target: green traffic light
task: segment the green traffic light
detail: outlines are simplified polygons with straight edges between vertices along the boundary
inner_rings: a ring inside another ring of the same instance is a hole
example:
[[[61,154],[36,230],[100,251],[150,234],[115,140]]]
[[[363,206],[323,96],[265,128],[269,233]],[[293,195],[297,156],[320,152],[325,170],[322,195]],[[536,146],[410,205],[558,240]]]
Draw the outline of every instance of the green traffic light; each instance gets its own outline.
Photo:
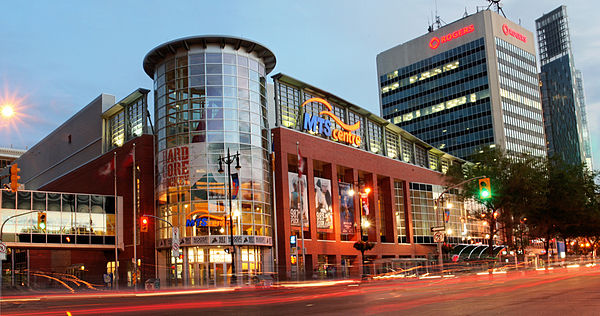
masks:
[[[485,190],[482,190],[480,193],[481,198],[485,199],[489,197],[490,196],[489,191]]]
[[[45,223],[40,223],[39,227],[41,230],[45,230],[46,228],[46,227]]]

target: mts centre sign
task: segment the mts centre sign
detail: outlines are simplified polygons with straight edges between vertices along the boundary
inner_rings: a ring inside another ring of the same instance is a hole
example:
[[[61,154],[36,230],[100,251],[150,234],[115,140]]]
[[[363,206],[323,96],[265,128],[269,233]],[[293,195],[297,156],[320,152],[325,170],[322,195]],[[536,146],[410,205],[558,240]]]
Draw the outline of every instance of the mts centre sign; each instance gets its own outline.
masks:
[[[333,109],[329,102],[321,98],[311,98],[302,103],[301,107],[303,107],[307,104],[313,102],[319,103],[325,106],[327,110],[319,112],[317,116],[310,113],[305,112],[303,122],[303,130],[313,133],[319,133],[336,141],[359,147],[361,145],[362,141],[361,137],[352,133],[360,128],[360,121],[350,125],[343,122],[336,115],[332,113]],[[326,117],[330,118],[342,128],[340,129],[332,128],[332,122],[328,119]]]

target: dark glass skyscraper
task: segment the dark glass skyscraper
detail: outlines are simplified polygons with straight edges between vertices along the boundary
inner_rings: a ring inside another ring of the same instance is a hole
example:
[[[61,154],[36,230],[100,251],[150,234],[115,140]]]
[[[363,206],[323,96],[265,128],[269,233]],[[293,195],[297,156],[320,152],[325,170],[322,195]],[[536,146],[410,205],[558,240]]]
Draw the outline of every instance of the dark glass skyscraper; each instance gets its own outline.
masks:
[[[571,45],[566,7],[561,6],[536,20],[536,25],[541,65],[540,77],[542,84],[542,102],[544,114],[544,123],[547,140],[548,155],[557,156],[572,164],[585,162],[591,168],[591,149],[589,143],[589,136],[585,114],[585,101],[583,93],[583,81],[580,73],[575,68]]]
[[[540,156],[546,155],[544,134],[534,46],[532,33],[491,11],[485,10],[456,21],[420,37],[380,53],[377,57],[380,92],[381,116],[424,140],[433,146],[467,160],[482,146],[498,146],[511,154],[526,152]]]

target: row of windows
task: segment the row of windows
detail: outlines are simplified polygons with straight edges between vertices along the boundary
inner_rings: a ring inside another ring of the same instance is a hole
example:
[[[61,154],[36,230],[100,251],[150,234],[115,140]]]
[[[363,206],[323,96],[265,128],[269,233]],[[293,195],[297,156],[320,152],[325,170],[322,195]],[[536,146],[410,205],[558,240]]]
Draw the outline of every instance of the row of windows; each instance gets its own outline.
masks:
[[[395,116],[424,108],[424,107],[433,106],[443,102],[464,96],[474,92],[488,88],[488,83],[487,74],[482,73],[475,77],[471,77],[460,80],[453,85],[450,84],[443,86],[438,90],[432,91],[428,93],[423,93],[411,98],[406,99],[401,102],[393,102],[394,107],[389,107],[386,111],[384,108],[384,117],[391,115]]]
[[[126,106],[120,111],[112,116],[108,120],[108,139],[110,139],[110,148],[107,149],[122,146],[127,141],[136,137],[141,136],[144,130],[145,123],[143,119],[147,108],[146,101],[147,103],[146,95],[144,95]]]
[[[383,94],[397,89],[400,87],[406,86],[414,83],[418,81],[424,80],[435,76],[443,72],[447,72],[455,69],[459,67],[459,61],[455,61],[447,64],[443,66],[434,68],[417,75],[412,76],[408,78],[405,78],[394,83],[381,88],[381,93]]]
[[[509,102],[502,102],[502,108],[505,113],[504,118],[504,122],[516,126],[521,126],[521,127],[539,134],[543,135],[544,132],[542,122],[542,114],[528,110],[514,105]]]
[[[257,72],[263,77],[266,75],[264,65],[256,59],[247,55],[240,54],[239,52],[234,53],[220,52],[214,52],[208,53],[198,52],[196,53],[190,53],[186,56],[182,56],[168,60],[158,66],[155,75],[155,80],[172,70],[187,67],[188,65],[209,64],[215,64],[236,65],[245,67]]]
[[[504,65],[505,63],[511,66],[511,68],[525,75],[525,77],[536,77],[537,69],[535,64],[530,64],[512,56],[498,49],[497,51],[498,57],[498,61],[500,65]],[[531,82],[529,83],[535,84],[535,82]],[[505,67],[505,73],[507,70]]]
[[[395,124],[405,123],[414,119],[432,114],[446,110],[452,109],[452,108],[466,104],[468,102],[473,103],[477,101],[482,99],[489,98],[489,90],[485,90],[481,91],[453,99],[431,106],[427,107],[408,113],[393,118],[392,122]]]
[[[517,139],[511,138],[513,139],[508,139],[506,144],[507,152],[518,153],[529,153],[532,155],[542,157],[546,156],[546,151],[545,149],[535,148],[534,147],[521,144],[520,143]]]
[[[187,77],[182,77],[176,82],[172,84],[160,84],[155,91],[159,97],[166,95],[176,97],[176,95],[171,95],[176,91],[183,90],[184,94],[186,89],[199,87],[201,88],[205,86],[222,86],[247,89],[258,92],[263,96],[266,94],[265,84],[264,80],[255,73],[256,77],[249,78],[232,75],[198,75]],[[172,102],[176,100],[168,100]]]
[[[409,130],[413,133],[418,134],[427,131],[429,131],[447,126],[453,122],[460,122],[467,121],[471,119],[481,117],[483,113],[490,113],[490,100],[488,98],[479,100],[473,103],[469,102],[463,106],[454,108],[446,112],[440,113],[442,112],[435,113],[428,116],[416,118],[402,126],[406,129]]]
[[[114,243],[116,217],[115,208],[115,199],[111,196],[90,195],[82,194],[67,194],[32,191],[18,191],[15,195],[13,191],[2,190],[1,199],[2,211],[1,221],[5,221],[11,216],[23,214],[6,223],[4,227],[5,240],[27,242],[43,243],[47,242],[56,243],[61,243],[61,235],[66,236],[62,243],[74,243],[95,244]],[[38,213],[24,214],[32,210],[46,213],[46,229],[41,231],[38,227]],[[49,236],[47,241],[45,235],[37,235],[33,241],[31,233],[38,234],[58,235],[53,237]],[[113,239],[104,239],[104,235],[111,235]],[[75,236],[86,236],[80,238]]]
[[[507,50],[508,51],[517,55],[518,56],[522,57],[527,60],[532,64],[536,64],[536,60],[534,55],[522,49],[503,40],[499,38],[495,38],[496,45]]]
[[[465,135],[474,135],[468,137],[467,142],[473,141],[475,136],[474,134],[489,127],[492,123],[492,119],[490,115],[483,116],[478,116],[464,119],[460,121],[456,121],[451,124],[439,126],[439,128],[419,133],[425,138],[429,139],[431,144],[438,144],[435,146],[442,150],[446,150],[446,146],[454,146],[460,144],[459,140],[457,137]]]
[[[521,91],[526,94],[530,96],[534,99],[540,99],[540,93],[538,87],[532,87],[525,85],[520,82],[514,80],[505,74],[501,72],[500,77],[500,87],[503,89],[515,91]]]
[[[353,133],[362,137],[363,141],[359,148],[367,150],[382,155],[387,153],[387,156],[391,158],[399,158],[406,162],[413,163],[429,168],[434,165],[436,171],[442,166],[437,163],[440,157],[434,156],[438,159],[427,159],[428,155],[427,150],[423,149],[423,154],[419,150],[416,154],[413,149],[413,143],[403,139],[389,129],[385,130],[386,137],[384,141],[383,133],[384,131],[381,125],[330,101],[333,108],[332,112],[343,120],[349,123],[360,122],[362,127]],[[287,127],[298,129],[302,129],[300,116],[301,117],[302,110],[299,106],[302,102],[299,100],[307,100],[314,96],[301,90],[283,83],[276,81],[275,88],[278,105],[277,123]],[[303,106],[303,110],[314,115],[326,109],[320,103],[312,102]],[[340,128],[332,120],[332,128]]]
[[[536,145],[540,148],[544,146],[544,140],[542,135],[531,135],[520,130],[520,127],[508,124],[506,124],[504,129],[506,136],[515,139],[517,139],[524,143],[528,143]]]
[[[402,103],[408,100],[416,98],[423,95],[430,95],[436,92],[443,94],[453,93],[448,91],[475,78],[479,78],[488,73],[483,59],[480,63],[470,66],[468,65],[455,72],[439,77],[409,88],[392,92],[382,96],[382,101],[386,108],[389,107],[390,103]]]
[[[500,89],[500,93],[501,97],[505,98],[519,104],[525,105],[533,108],[537,110],[541,110],[541,105],[539,101],[526,97],[515,92],[506,90],[504,89]]]
[[[390,79],[394,80],[397,77],[411,76],[424,71],[429,68],[446,63],[453,58],[459,55],[469,55],[473,50],[481,49],[484,45],[484,38],[478,39],[429,58],[380,76],[380,81],[382,85],[387,85]]]

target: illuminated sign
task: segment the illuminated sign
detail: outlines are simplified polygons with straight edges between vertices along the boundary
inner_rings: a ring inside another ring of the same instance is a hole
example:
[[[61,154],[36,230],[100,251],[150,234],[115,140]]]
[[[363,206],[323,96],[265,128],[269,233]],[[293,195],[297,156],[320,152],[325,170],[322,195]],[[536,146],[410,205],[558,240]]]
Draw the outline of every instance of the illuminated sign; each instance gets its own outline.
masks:
[[[296,235],[291,235],[290,238],[290,243],[292,247],[295,247],[297,243],[297,239]]]
[[[171,148],[162,152],[164,164],[162,174],[164,175],[163,181],[166,181],[166,185],[170,187],[180,185],[184,185],[189,184],[189,148],[185,146],[180,147]]]
[[[474,26],[472,23],[471,25],[467,26],[443,36],[441,38],[435,37],[432,38],[429,43],[429,47],[432,49],[437,49],[441,44],[452,41],[452,40],[463,36],[464,35],[471,33],[474,31]]]
[[[187,219],[186,222],[186,227],[224,227],[225,222],[223,217],[215,216],[213,215],[203,214],[194,219]]]
[[[507,24],[503,24],[502,28],[503,32],[505,35],[509,35],[525,43],[526,43],[527,39],[527,37],[521,34],[510,28]]]
[[[318,116],[312,115],[309,113],[304,113],[303,130],[307,130],[316,133],[320,133],[326,137],[330,137],[335,141],[343,142],[351,145],[360,146],[362,140],[360,136],[350,133],[360,128],[360,121],[353,124],[349,125],[341,121],[336,115],[331,112],[333,109],[329,102],[321,98],[311,98],[302,103],[301,107],[311,102],[317,102],[322,104],[329,110],[319,112]],[[336,129],[332,129],[331,121],[319,116],[328,116],[336,122],[343,130]]]

